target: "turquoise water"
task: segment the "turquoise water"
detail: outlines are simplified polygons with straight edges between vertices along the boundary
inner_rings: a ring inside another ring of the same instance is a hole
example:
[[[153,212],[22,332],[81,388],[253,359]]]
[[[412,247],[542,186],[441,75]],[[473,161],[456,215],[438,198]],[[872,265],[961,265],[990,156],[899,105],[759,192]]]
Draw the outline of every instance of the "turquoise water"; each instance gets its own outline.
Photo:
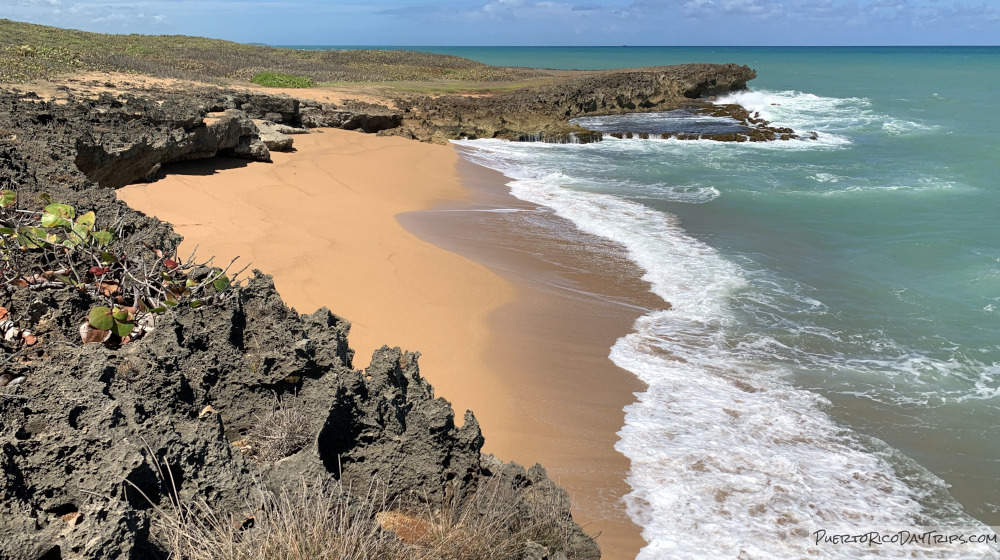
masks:
[[[753,558],[903,556],[901,548],[852,549],[819,543],[803,536],[821,529],[848,532],[960,525],[969,533],[1000,525],[1000,240],[996,223],[1000,207],[1000,48],[448,48],[423,49],[504,65],[589,69],[697,62],[736,62],[757,69],[750,90],[722,100],[742,104],[778,125],[819,133],[819,140],[750,144],[665,140],[613,140],[587,145],[516,144],[490,140],[467,141],[473,160],[508,174],[514,195],[546,206],[586,230],[618,241],[672,308],[648,314],[610,350],[611,358],[651,386],[627,411],[618,449],[632,459],[630,510],[650,543],[640,558]],[[907,548],[908,557],[977,558],[1000,556],[992,547]]]
[[[447,49],[434,50],[500,64],[580,69],[654,65],[696,61],[745,63],[759,72],[749,91],[727,99],[757,111],[776,124],[819,133],[819,141],[749,145],[675,141],[611,140],[595,145],[545,146],[476,141],[477,160],[511,176],[514,195],[547,205],[587,230],[618,240],[674,308],[641,318],[635,331],[612,348],[612,359],[651,385],[629,410],[619,449],[633,460],[631,510],[651,542],[641,557],[781,557],[799,554],[856,558],[856,551],[796,543],[795,536],[833,525],[858,532],[886,527],[968,524],[967,514],[987,525],[1000,525],[1000,440],[995,433],[1000,421],[1000,245],[995,218],[1000,207],[1000,163],[995,136],[1000,124],[1000,48],[763,48]],[[985,551],[950,549],[916,554],[945,557],[986,557]],[[748,539],[769,544],[745,548]],[[693,534],[704,538],[690,548]]]

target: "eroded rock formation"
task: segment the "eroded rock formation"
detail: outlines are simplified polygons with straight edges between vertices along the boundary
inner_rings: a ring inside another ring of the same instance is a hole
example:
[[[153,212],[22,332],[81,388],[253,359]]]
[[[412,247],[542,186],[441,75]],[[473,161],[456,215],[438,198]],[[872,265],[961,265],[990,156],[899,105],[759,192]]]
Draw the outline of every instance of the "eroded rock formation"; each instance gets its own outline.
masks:
[[[349,324],[325,309],[303,317],[284,304],[267,275],[259,273],[227,298],[195,308],[185,305],[157,316],[154,330],[127,344],[81,344],[78,328],[97,301],[92,293],[70,286],[0,285],[0,307],[21,329],[29,329],[39,341],[34,347],[19,339],[0,339],[0,373],[7,374],[0,391],[0,558],[12,560],[163,558],[166,551],[149,535],[158,506],[202,500],[218,512],[252,517],[262,494],[305,483],[349,491],[381,481],[387,504],[421,503],[431,509],[469,501],[486,481],[499,479],[522,492],[522,500],[545,504],[567,539],[561,551],[570,558],[597,559],[599,548],[569,517],[569,498],[537,467],[528,470],[481,454],[483,439],[474,415],[466,413],[460,426],[448,401],[437,397],[420,374],[418,355],[387,347],[376,352],[369,369],[356,371],[348,341]],[[0,189],[15,190],[21,210],[36,211],[46,204],[39,195],[95,212],[97,223],[118,223],[120,259],[156,248],[171,255],[180,240],[167,225],[132,210],[115,198],[112,186],[123,184],[160,162],[227,150],[258,133],[242,134],[260,111],[299,123],[291,105],[259,105],[251,112],[193,98],[170,115],[169,104],[133,98],[55,105],[0,92]],[[278,406],[297,410],[306,439],[276,456],[257,456],[247,434]],[[3,232],[6,249],[17,251],[18,266],[40,271],[52,265],[41,252],[21,251],[13,237]],[[514,521],[531,523],[536,510],[524,504]]]
[[[585,131],[567,124],[571,118],[587,115],[604,115],[671,110],[695,99],[746,89],[746,82],[757,76],[751,68],[737,65],[692,64],[687,65],[595,72],[571,72],[546,85],[507,92],[485,97],[449,96],[397,100],[396,104],[404,111],[404,122],[401,133],[423,140],[437,141],[454,138],[501,138],[513,140],[537,137],[557,141],[569,133]]]

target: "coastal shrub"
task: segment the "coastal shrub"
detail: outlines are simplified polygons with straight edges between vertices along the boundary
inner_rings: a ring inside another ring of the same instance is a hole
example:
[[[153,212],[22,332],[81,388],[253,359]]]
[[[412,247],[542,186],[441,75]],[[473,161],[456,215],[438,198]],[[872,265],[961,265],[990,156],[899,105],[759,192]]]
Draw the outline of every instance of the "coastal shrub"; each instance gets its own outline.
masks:
[[[0,189],[0,289],[27,288],[36,290],[49,289],[73,289],[95,302],[78,332],[83,343],[124,344],[152,330],[154,325],[153,317],[179,305],[195,307],[223,302],[234,294],[228,272],[233,262],[224,268],[213,267],[210,262],[195,262],[194,255],[183,261],[165,254],[162,250],[130,242],[120,219],[103,228],[97,228],[97,217],[93,211],[80,214],[73,206],[53,201],[46,193],[39,197],[44,206],[40,212],[23,206],[16,190]]]
[[[271,72],[263,72],[255,75],[250,81],[256,84],[268,87],[297,88],[306,88],[313,87],[314,83],[311,78]]]

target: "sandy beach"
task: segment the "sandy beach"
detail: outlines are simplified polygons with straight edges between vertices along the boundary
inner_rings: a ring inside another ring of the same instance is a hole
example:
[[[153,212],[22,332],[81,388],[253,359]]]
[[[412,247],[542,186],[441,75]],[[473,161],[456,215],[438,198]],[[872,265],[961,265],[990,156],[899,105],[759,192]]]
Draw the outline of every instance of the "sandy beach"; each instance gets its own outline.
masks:
[[[366,367],[373,350],[384,344],[421,352],[421,372],[455,408],[459,418],[466,409],[474,410],[486,437],[486,452],[527,465],[542,462],[554,480],[572,494],[575,518],[599,540],[606,559],[632,559],[644,542],[623,509],[628,460],[613,449],[623,418],[622,410],[642,384],[606,359],[609,347],[653,301],[634,269],[625,262],[608,262],[604,268],[617,269],[613,282],[578,265],[608,253],[590,244],[550,244],[529,229],[515,236],[506,223],[480,219],[540,210],[507,196],[502,176],[461,160],[452,148],[333,129],[295,137],[295,153],[273,153],[274,164],[215,159],[166,166],[155,183],[128,186],[117,192],[130,206],[169,222],[185,237],[182,255],[198,247],[198,255],[227,262],[234,257],[274,276],[275,285],[288,304],[305,314],[324,306],[353,322],[350,339],[356,369]]]

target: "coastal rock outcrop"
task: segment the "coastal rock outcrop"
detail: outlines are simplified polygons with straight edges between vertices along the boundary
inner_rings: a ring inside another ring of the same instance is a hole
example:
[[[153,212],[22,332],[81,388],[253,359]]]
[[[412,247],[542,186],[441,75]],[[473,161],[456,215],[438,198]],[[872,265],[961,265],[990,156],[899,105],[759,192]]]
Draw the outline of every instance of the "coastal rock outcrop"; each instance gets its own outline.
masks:
[[[686,65],[594,72],[570,73],[549,84],[481,97],[449,95],[436,98],[396,99],[396,104],[404,113],[404,124],[399,133],[428,141],[441,141],[454,138],[502,138],[512,140],[541,137],[561,140],[571,133],[586,131],[568,124],[571,118],[587,115],[607,115],[676,109],[691,100],[745,89],[747,82],[757,75],[749,67],[732,64],[691,64]]]
[[[216,102],[212,110],[237,109],[244,112],[253,119],[260,119],[279,124],[308,128],[324,127],[351,130],[361,130],[367,133],[375,133],[400,126],[402,118],[399,113],[381,105],[352,101],[341,106],[305,99],[298,99],[285,95],[271,95],[249,92],[228,94]]]
[[[42,101],[32,94],[4,97],[0,102],[10,107],[11,118],[20,126],[57,123],[64,135],[72,137],[72,147],[56,144],[53,150],[72,150],[76,167],[91,181],[112,189],[135,182],[153,180],[163,164],[193,159],[226,156],[256,161],[270,161],[270,152],[292,150],[293,140],[288,134],[302,133],[319,126],[349,129],[373,133],[400,126],[401,116],[397,113],[379,105],[358,104],[348,108],[279,96],[242,92],[226,94],[205,87],[186,95],[165,91],[154,100],[125,93],[118,96],[105,93],[94,99],[79,99],[73,106]]]
[[[220,113],[209,113],[202,119],[189,123],[164,122],[151,127],[142,119],[119,120],[114,113],[103,115],[99,121],[102,126],[93,127],[94,132],[82,134],[76,141],[76,166],[92,180],[110,188],[118,188],[149,176],[164,163],[226,155],[257,161],[270,161],[270,152],[253,122],[242,111],[228,110]]]
[[[598,545],[571,520],[568,497],[537,466],[528,469],[481,454],[483,439],[474,415],[466,413],[460,426],[451,407],[420,375],[418,355],[387,347],[378,350],[366,371],[354,370],[348,323],[325,309],[303,316],[284,305],[269,276],[258,272],[241,287],[224,288],[226,296],[193,305],[180,305],[155,316],[155,328],[131,342],[81,344],[79,330],[99,297],[68,282],[30,284],[7,280],[12,266],[45,272],[60,250],[32,252],[4,230],[5,264],[0,303],[6,318],[38,340],[0,339],[0,373],[6,374],[0,392],[0,559],[49,560],[60,558],[164,558],[167,552],[154,536],[157,516],[179,504],[208,504],[215,512],[248,521],[232,530],[246,531],[265,497],[304,484],[350,493],[381,483],[384,503],[435,511],[451,506],[486,515],[470,505],[492,483],[511,490],[515,513],[506,523],[533,528],[543,519],[555,541],[532,535],[526,547],[585,560],[600,558]],[[164,102],[112,99],[56,105],[0,91],[0,189],[17,191],[18,212],[40,212],[50,199],[94,211],[97,224],[115,223],[115,240],[106,259],[134,259],[143,252],[173,255],[180,240],[168,225],[127,208],[108,187],[125,184],[157,162],[240,148],[245,138],[260,138],[246,112],[232,107],[213,115],[202,98],[178,104],[177,119],[163,112]],[[294,411],[296,437],[267,454],[262,451],[268,440],[253,438],[277,410]],[[276,113],[281,105],[261,107]]]

